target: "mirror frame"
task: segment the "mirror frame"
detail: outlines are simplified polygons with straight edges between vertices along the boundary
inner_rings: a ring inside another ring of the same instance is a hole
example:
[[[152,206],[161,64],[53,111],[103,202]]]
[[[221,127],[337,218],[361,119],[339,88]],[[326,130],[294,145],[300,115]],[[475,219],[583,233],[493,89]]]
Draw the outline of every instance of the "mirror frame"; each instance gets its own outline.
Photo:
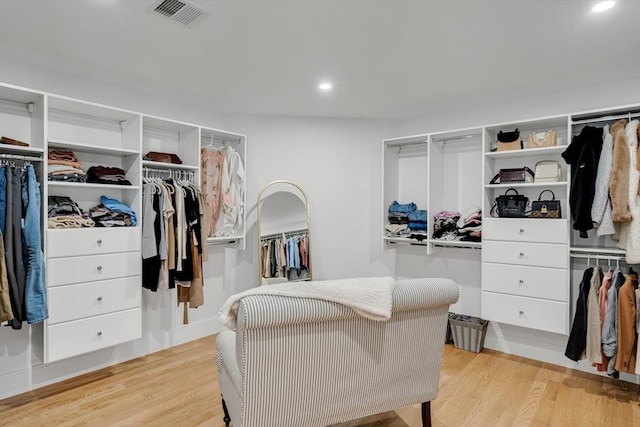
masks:
[[[264,186],[259,192],[257,202],[257,230],[258,240],[257,244],[258,264],[258,287],[263,285],[262,275],[263,267],[261,248],[262,235],[261,214],[264,193],[272,187],[279,185],[289,185],[294,187],[299,191],[303,198],[306,212],[306,220],[308,244],[309,262],[312,266],[311,257],[311,250],[310,213],[308,196],[304,190],[297,184],[291,181],[285,180],[275,180]],[[313,269],[309,268],[309,280],[313,280]]]

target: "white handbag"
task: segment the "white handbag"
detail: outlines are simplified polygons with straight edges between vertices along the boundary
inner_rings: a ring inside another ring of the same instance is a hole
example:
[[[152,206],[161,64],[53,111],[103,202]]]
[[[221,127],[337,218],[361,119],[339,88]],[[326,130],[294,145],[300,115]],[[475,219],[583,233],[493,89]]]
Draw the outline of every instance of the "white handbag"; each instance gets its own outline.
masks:
[[[561,175],[561,167],[559,162],[551,160],[545,160],[536,163],[535,168],[535,175],[534,182],[538,183],[551,182],[559,182]]]

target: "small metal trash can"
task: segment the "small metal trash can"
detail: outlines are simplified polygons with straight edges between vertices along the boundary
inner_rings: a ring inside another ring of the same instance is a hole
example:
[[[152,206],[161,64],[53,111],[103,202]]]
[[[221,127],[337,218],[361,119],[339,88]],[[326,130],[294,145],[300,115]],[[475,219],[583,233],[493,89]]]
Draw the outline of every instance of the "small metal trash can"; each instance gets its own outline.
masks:
[[[449,323],[451,326],[451,331],[455,347],[473,352],[478,353],[483,349],[487,328],[490,321],[476,317],[457,314],[453,316],[449,316]]]

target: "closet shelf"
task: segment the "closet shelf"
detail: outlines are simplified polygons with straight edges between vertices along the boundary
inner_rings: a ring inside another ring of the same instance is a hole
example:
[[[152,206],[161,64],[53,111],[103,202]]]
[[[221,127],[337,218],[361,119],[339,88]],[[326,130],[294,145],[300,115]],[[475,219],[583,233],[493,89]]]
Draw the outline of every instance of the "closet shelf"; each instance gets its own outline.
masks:
[[[435,246],[442,247],[446,247],[469,248],[475,248],[480,249],[482,246],[482,242],[461,241],[457,240],[451,240],[453,241],[447,240],[431,239],[428,241]]]
[[[88,183],[62,182],[48,181],[48,186],[51,188],[63,188],[86,189],[125,190],[134,190],[136,191],[140,189],[140,186],[134,185],[118,185],[110,184]]]
[[[33,155],[40,156],[44,153],[44,149],[40,148],[32,147],[28,147],[16,146],[4,144],[0,144],[0,152],[10,154],[29,155]]]
[[[207,240],[207,244],[211,245],[222,244],[234,243],[238,242],[242,240],[242,236],[223,236],[219,237],[208,237]]]
[[[384,239],[385,242],[393,244],[404,244],[408,245],[427,246],[429,245],[429,241],[425,238],[424,240],[420,241],[406,237],[393,237],[385,236]]]
[[[139,155],[140,151],[138,150],[119,148],[114,147],[94,146],[83,143],[69,141],[57,139],[49,139],[48,144],[49,148],[54,148],[69,149],[75,151],[86,153],[99,154],[118,156]]]
[[[156,169],[164,169],[185,170],[196,171],[199,167],[197,166],[181,164],[177,164],[161,162],[145,160],[142,161],[143,166]]]
[[[585,247],[574,246],[570,248],[570,252],[578,254],[580,253],[585,254],[592,254],[613,255],[625,255],[626,251],[621,249],[611,248],[586,247]]]
[[[529,157],[545,155],[552,155],[559,154],[565,151],[567,147],[566,145],[562,145],[558,146],[551,147],[533,148],[517,150],[503,151],[497,152],[499,151],[485,153],[485,157],[490,158],[501,159],[514,158]]]
[[[530,183],[516,183],[494,184],[486,184],[484,187],[488,189],[493,188],[502,188],[506,189],[511,188],[532,188],[555,187],[567,187],[567,181],[560,181],[558,182],[552,182]]]

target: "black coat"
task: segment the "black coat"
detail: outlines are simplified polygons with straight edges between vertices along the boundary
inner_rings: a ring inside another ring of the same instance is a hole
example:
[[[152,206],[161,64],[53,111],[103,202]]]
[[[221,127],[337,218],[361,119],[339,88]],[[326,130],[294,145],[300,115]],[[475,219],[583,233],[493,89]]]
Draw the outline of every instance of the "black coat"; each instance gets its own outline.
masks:
[[[593,273],[593,268],[591,267],[585,270],[581,284],[578,298],[576,302],[576,310],[571,332],[567,344],[565,352],[565,356],[576,362],[580,360],[586,349],[586,343],[588,316],[588,297],[590,289],[590,284]]]
[[[570,205],[573,222],[573,229],[580,231],[580,237],[587,238],[587,231],[593,228],[591,209],[594,197],[597,169],[602,149],[603,139],[603,129],[590,126],[585,126],[579,135],[574,136],[571,143],[562,155],[567,164],[571,165],[571,178]]]

